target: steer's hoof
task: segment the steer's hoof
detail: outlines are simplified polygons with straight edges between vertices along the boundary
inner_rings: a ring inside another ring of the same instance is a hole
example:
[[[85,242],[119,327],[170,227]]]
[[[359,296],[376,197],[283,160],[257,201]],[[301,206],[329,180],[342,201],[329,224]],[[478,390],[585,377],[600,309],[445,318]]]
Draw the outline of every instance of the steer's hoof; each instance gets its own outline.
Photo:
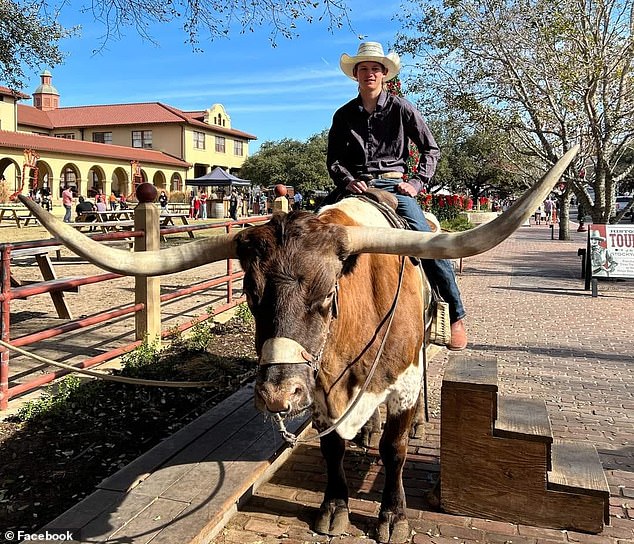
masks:
[[[316,520],[314,528],[317,533],[334,536],[340,535],[344,533],[348,530],[349,523],[348,510],[347,504],[342,500],[331,500],[323,502]]]
[[[411,537],[411,529],[408,520],[402,517],[397,517],[393,512],[381,512],[376,531],[376,541],[382,544],[401,544],[409,542]]]

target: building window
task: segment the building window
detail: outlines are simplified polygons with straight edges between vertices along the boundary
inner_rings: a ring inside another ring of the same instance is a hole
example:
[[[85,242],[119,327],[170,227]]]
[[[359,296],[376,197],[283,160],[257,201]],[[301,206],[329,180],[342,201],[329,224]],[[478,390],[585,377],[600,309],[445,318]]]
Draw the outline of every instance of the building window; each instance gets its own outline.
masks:
[[[241,141],[235,140],[234,143],[234,155],[239,156],[243,156],[243,142]]]
[[[141,148],[152,149],[152,131],[150,130],[148,131],[132,131],[132,147],[137,148]]]
[[[62,133],[60,134],[55,134],[55,137],[65,139],[75,139],[75,134],[73,133]]]
[[[215,151],[219,153],[225,153],[225,139],[224,137],[216,136],[215,139]]]
[[[112,132],[93,132],[92,137],[92,141],[98,143],[112,144]]]
[[[193,133],[193,138],[194,148],[204,150],[205,148],[205,134],[201,132],[195,131]]]

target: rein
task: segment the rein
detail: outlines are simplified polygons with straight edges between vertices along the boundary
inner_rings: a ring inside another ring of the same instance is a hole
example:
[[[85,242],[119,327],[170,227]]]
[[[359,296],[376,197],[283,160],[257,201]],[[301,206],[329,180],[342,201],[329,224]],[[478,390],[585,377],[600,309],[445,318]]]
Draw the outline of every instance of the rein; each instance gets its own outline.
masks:
[[[385,332],[378,350],[369,372],[361,388],[353,401],[341,417],[332,425],[325,430],[310,438],[310,441],[323,437],[335,431],[342,423],[354,410],[366,391],[374,374],[383,351],[391,328],[401,290],[404,271],[405,257],[400,257],[400,263],[399,278],[395,296],[389,309],[379,328],[387,321]],[[309,442],[309,440],[300,438],[286,429],[283,418],[279,413],[274,413],[273,418],[278,427],[278,430],[283,439],[292,447],[299,443]]]

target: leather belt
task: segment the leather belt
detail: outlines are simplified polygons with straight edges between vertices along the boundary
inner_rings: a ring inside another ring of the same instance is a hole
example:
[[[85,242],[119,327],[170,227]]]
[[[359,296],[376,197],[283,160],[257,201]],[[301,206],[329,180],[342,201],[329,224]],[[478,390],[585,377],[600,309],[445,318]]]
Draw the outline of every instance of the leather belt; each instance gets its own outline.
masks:
[[[401,172],[384,172],[374,176],[376,180],[377,179],[382,179],[391,180],[402,179],[404,174]]]

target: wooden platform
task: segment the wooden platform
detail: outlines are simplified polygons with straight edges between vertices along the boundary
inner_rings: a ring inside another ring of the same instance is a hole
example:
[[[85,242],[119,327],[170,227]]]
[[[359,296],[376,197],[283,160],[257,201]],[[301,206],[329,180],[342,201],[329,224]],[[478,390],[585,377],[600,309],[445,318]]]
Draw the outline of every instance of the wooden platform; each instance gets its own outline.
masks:
[[[256,411],[253,400],[253,386],[239,391],[101,483],[91,495],[40,530],[58,531],[72,529],[80,531],[81,537],[77,542],[103,543],[107,541],[161,544],[182,544],[208,542],[237,510],[238,505],[249,497],[258,486],[267,480],[292,451],[282,441],[272,424]],[[287,425],[290,431],[298,434],[307,426],[308,420],[302,419]]]
[[[441,398],[441,507],[449,513],[558,529],[566,529],[599,534],[609,519],[609,489],[595,446],[586,442],[554,441],[546,407],[543,401],[498,395],[496,360],[455,357],[449,364],[443,380]]]

